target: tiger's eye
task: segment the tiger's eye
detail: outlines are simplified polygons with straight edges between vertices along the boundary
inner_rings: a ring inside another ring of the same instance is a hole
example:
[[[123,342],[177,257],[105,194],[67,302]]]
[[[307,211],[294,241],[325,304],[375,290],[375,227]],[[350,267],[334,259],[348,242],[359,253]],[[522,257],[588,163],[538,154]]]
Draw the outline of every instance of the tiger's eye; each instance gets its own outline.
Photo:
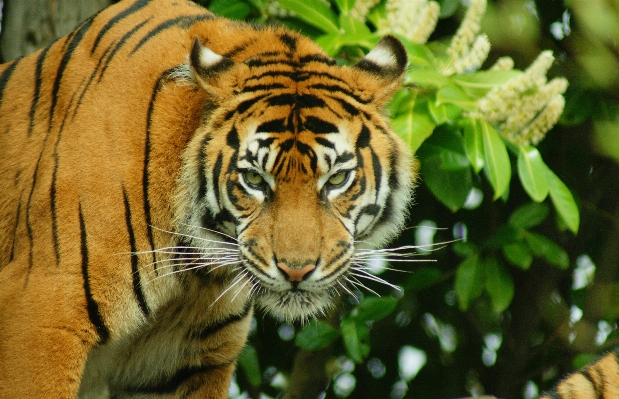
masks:
[[[261,186],[264,182],[264,180],[262,176],[258,173],[252,171],[248,171],[244,173],[244,177],[247,183],[248,183],[255,186]]]
[[[333,175],[328,179],[328,183],[332,186],[338,186],[342,184],[347,180],[348,176],[348,172],[346,171],[341,171]]]

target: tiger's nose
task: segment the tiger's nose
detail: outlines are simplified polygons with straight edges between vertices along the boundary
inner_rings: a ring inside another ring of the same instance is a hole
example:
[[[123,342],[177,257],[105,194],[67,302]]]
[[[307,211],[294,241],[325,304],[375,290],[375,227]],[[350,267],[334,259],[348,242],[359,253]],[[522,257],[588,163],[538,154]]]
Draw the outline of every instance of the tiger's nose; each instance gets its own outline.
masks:
[[[292,268],[280,261],[277,265],[278,269],[287,277],[289,282],[299,282],[303,280],[309,273],[315,269],[315,264],[308,264],[300,268]]]

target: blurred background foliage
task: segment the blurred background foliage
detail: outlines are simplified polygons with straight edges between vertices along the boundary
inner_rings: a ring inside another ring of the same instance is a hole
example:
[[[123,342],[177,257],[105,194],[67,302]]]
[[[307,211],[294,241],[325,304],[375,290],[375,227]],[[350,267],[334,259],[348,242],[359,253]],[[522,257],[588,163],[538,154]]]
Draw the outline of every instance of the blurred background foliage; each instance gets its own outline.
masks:
[[[444,398],[490,394],[506,398],[535,398],[562,376],[618,344],[619,288],[617,270],[619,263],[619,100],[619,0],[489,0],[480,26],[492,47],[480,70],[488,70],[500,57],[511,56],[517,70],[526,70],[543,50],[551,49],[556,60],[546,75],[550,78],[561,76],[569,80],[563,113],[558,123],[536,147],[511,143],[497,126],[470,116],[476,108],[468,106],[514,75],[476,75],[476,68],[442,78],[435,73],[471,2],[465,0],[441,0],[438,23],[427,44],[407,43],[411,64],[405,89],[396,95],[390,108],[396,130],[406,139],[421,161],[421,178],[407,228],[392,246],[423,246],[414,262],[370,262],[371,273],[402,289],[363,279],[363,283],[380,297],[362,288],[344,299],[330,318],[301,325],[281,323],[261,313],[256,316],[247,348],[241,355],[230,398]],[[376,43],[386,0],[375,6],[360,25],[349,16],[355,0],[205,0],[200,2],[221,16],[263,23],[282,23],[317,40],[341,63],[353,63]],[[453,87],[462,89],[468,83],[480,83],[482,91],[446,96]],[[493,172],[487,155],[501,152],[502,162]],[[529,174],[521,167],[519,157],[529,160]],[[556,189],[537,190],[539,181]],[[471,148],[484,148],[476,158]],[[21,0],[4,1],[20,5]]]

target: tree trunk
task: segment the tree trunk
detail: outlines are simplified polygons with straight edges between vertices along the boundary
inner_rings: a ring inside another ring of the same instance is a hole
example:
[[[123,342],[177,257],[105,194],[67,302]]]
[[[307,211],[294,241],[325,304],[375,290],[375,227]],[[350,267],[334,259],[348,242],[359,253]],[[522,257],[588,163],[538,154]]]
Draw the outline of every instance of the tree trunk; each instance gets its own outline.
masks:
[[[4,0],[2,20],[2,29],[0,33],[0,57],[2,62],[6,62],[30,53],[49,44],[73,30],[80,22],[112,3],[112,0]]]

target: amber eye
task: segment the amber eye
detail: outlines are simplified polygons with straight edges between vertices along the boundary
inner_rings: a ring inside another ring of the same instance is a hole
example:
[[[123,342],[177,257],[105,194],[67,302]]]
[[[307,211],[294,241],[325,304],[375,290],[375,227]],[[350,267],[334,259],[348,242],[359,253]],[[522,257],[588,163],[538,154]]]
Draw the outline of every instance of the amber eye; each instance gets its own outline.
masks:
[[[329,178],[328,180],[328,184],[333,187],[341,186],[343,184],[347,181],[349,175],[349,171],[341,171],[337,173],[336,173]]]
[[[259,187],[263,185],[265,181],[264,180],[264,179],[260,174],[253,171],[247,171],[243,173],[244,178],[247,183],[253,186]]]

